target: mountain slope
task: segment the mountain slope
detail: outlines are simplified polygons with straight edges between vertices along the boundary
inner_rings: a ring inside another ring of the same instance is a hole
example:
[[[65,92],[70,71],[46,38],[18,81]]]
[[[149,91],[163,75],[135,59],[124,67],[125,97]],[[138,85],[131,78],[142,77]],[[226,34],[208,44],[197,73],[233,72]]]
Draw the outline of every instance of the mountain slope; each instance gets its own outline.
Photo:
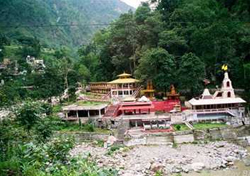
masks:
[[[119,17],[120,14],[128,11],[128,10],[132,8],[119,0],[7,0],[9,1],[0,0],[0,32],[6,34],[9,38],[17,39],[23,36],[31,36],[36,37],[43,42],[42,43],[51,47],[56,47],[61,45],[65,45],[70,47],[74,47],[88,42],[94,32],[102,27],[106,27],[103,25],[89,25],[92,24],[108,23]]]

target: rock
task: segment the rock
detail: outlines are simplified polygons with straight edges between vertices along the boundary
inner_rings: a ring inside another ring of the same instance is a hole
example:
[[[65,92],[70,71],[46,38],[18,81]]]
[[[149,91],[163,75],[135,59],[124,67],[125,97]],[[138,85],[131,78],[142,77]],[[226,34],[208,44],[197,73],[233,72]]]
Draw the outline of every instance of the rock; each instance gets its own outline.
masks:
[[[161,171],[164,166],[162,164],[158,163],[153,163],[152,165],[151,163],[150,170],[154,172]]]
[[[226,145],[223,143],[217,143],[216,142],[215,147],[220,148],[224,147]]]
[[[182,168],[178,166],[175,166],[173,167],[171,172],[174,173],[178,173],[182,172]]]
[[[189,167],[185,166],[182,167],[183,172],[188,173],[191,169]]]
[[[250,166],[250,157],[247,157],[243,159],[243,161],[245,165],[246,166]]]
[[[232,156],[228,156],[225,160],[228,162],[232,162],[236,160],[236,158]]]
[[[122,157],[127,157],[128,156],[125,152],[124,154],[123,152]]]
[[[197,172],[202,170],[205,166],[203,163],[193,163],[191,166],[194,171]]]

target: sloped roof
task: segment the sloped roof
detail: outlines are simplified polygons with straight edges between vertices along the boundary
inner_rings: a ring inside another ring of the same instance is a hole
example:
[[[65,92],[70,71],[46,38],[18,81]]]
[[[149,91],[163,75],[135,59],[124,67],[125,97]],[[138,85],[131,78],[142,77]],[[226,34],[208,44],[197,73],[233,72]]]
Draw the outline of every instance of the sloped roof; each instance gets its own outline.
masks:
[[[192,98],[189,102],[190,104],[195,106],[198,105],[211,105],[226,104],[231,104],[242,103],[246,103],[246,101],[241,98],[232,98],[216,99],[200,99],[198,100],[193,98],[193,100]]]
[[[204,90],[202,95],[202,99],[212,99],[212,96],[207,88],[205,89]]]
[[[118,75],[118,77],[131,77],[132,75],[124,72],[123,74]]]
[[[111,84],[119,84],[134,83],[139,82],[139,80],[132,78],[126,78],[122,79],[117,79],[107,83]]]

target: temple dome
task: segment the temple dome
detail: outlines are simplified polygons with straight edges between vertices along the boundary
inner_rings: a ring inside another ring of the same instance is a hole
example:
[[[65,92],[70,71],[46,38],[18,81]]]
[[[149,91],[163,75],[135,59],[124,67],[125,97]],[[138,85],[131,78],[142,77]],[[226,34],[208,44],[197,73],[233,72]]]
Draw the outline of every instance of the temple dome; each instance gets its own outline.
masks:
[[[204,90],[202,96],[201,100],[202,99],[212,99],[212,96],[207,88],[205,89]]]

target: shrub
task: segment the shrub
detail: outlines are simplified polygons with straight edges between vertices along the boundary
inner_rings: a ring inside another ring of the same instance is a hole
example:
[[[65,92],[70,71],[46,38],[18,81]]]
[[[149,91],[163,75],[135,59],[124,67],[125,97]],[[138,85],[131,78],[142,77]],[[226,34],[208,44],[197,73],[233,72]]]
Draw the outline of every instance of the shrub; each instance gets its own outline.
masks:
[[[176,125],[176,128],[179,132],[181,130],[181,126],[180,125]]]
[[[93,124],[89,123],[85,125],[85,129],[89,132],[94,132],[95,130],[95,128]]]
[[[16,114],[17,120],[21,126],[22,126],[29,132],[35,124],[39,121],[41,117],[42,109],[41,105],[38,103],[33,103],[35,102],[26,101],[22,106],[17,109]]]
[[[45,142],[47,140],[51,137],[53,133],[53,129],[52,124],[51,124],[49,119],[45,118],[45,119],[39,121],[37,125],[35,127],[35,133],[37,136],[37,141],[41,142]]]

